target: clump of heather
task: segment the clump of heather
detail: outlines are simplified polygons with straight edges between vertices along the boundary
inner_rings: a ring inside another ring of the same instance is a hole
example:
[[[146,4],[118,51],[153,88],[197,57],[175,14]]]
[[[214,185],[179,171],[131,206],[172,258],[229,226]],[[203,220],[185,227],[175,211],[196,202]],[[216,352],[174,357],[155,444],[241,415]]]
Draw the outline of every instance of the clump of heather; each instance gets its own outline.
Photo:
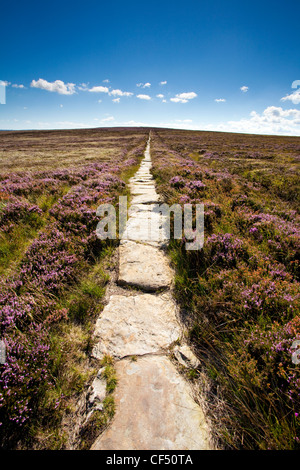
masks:
[[[179,176],[175,176],[170,179],[170,185],[175,188],[183,188],[185,185],[185,180]]]
[[[295,352],[296,347],[294,345],[300,338],[300,318],[297,314],[293,319],[283,325],[275,322],[267,330],[263,330],[256,326],[245,341],[245,346],[253,356],[257,358],[257,366],[260,371],[261,386],[268,388],[274,379],[277,381],[277,393],[284,395],[287,401],[287,405],[290,405],[291,414],[294,410],[299,410],[300,404],[300,373],[298,365],[292,362],[291,358]],[[294,411],[294,414],[298,412]]]
[[[11,198],[4,206],[0,211],[0,227],[2,231],[7,232],[11,231],[16,225],[21,224],[29,224],[38,227],[41,221],[42,210],[36,205],[30,203],[23,199]]]
[[[189,181],[186,185],[188,189],[188,191],[192,193],[196,193],[204,190],[206,186],[202,181],[198,180],[193,180],[195,181]]]
[[[226,266],[227,268],[236,266],[239,259],[243,259],[247,257],[247,251],[244,247],[242,240],[229,233],[215,235],[214,234],[207,238],[204,250],[203,250],[210,261],[223,267]]]
[[[10,430],[13,423],[19,426],[24,425],[29,419],[40,398],[48,387],[54,386],[49,373],[49,352],[50,346],[46,329],[42,325],[33,322],[29,325],[28,330],[21,331],[16,329],[11,330],[9,335],[6,335],[5,342],[7,352],[5,364],[0,365],[1,374],[0,379],[0,422],[1,426],[7,426]]]
[[[60,231],[55,226],[48,232],[42,233],[32,244],[25,254],[20,267],[20,273],[19,278],[23,285],[30,285],[34,288],[38,288],[44,292],[56,293],[73,279],[79,269],[80,253],[82,247],[77,247]]]

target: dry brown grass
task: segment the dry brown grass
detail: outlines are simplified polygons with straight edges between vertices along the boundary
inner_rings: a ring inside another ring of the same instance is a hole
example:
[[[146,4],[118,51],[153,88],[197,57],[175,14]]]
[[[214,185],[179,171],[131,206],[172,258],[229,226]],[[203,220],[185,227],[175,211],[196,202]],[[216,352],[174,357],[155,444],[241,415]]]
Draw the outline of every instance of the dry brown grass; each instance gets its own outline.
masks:
[[[120,149],[129,148],[132,146],[133,142],[142,138],[149,132],[145,129],[139,128],[100,128],[98,129],[64,130],[36,131],[22,131],[0,132],[0,173],[25,171],[29,170],[34,171],[52,169],[56,167],[64,168],[102,161],[110,161],[119,156]]]

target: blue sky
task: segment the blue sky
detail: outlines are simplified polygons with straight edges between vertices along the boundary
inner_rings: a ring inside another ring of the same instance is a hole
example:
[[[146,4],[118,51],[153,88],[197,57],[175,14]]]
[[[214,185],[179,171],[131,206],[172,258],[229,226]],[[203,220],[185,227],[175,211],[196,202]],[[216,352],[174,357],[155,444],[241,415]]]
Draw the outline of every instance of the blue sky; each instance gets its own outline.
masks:
[[[6,104],[0,104],[0,129],[40,129],[138,125],[273,134],[300,135],[300,35],[299,31],[300,1],[255,0],[249,1],[226,0],[160,1],[143,2],[139,1],[59,1],[43,2],[34,0],[9,2],[1,6],[1,22],[0,101],[5,86]]]

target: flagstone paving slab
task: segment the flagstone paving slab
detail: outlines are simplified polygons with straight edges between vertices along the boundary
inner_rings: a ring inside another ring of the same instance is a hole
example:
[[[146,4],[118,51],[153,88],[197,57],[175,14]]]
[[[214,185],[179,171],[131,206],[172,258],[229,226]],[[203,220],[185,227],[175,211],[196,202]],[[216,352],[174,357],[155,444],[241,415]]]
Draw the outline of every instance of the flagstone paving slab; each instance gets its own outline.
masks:
[[[122,358],[131,355],[141,355],[159,352],[169,347],[182,336],[182,330],[176,318],[176,305],[169,293],[156,295],[146,293],[129,296],[117,295],[111,295],[108,303],[104,308],[101,315],[96,323],[95,330],[95,336],[99,341],[94,348],[93,353],[93,357],[102,358],[106,355],[110,355],[116,358]]]
[[[119,251],[119,270],[118,283],[121,285],[126,285],[139,287],[147,291],[155,291],[159,289],[163,289],[171,286],[173,277],[173,273],[169,266],[167,259],[163,252],[157,248],[149,245],[141,244],[128,241],[128,243],[121,244]]]
[[[129,359],[118,362],[116,366],[118,384],[115,394],[116,413],[111,425],[94,443],[92,450],[205,450],[210,448],[209,441],[209,436],[203,413],[199,405],[195,402],[189,385],[168,358],[161,356],[146,356],[133,361]]]

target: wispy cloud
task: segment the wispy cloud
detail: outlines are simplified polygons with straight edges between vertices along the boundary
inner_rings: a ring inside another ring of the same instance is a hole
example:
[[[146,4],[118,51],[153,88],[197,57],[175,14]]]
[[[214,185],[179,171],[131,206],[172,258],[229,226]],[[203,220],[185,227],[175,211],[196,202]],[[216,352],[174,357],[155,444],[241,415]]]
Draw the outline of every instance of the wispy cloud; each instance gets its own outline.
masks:
[[[149,95],[145,94],[140,94],[136,96],[138,97],[137,98],[141,99],[142,100],[151,100],[151,97]]]
[[[281,97],[281,101],[290,101],[294,103],[292,104],[300,104],[300,89],[299,89],[297,90],[296,90],[292,93],[291,94],[286,96],[282,98]]]
[[[22,84],[12,84],[12,87],[15,88],[23,89],[26,87]]]
[[[162,81],[161,80],[160,85],[166,85],[167,83],[167,81]]]
[[[113,96],[124,96],[128,97],[133,95],[133,93],[131,92],[123,91],[119,89],[114,89],[108,93]]]
[[[63,95],[71,95],[75,93],[76,93],[75,88],[75,84],[71,83],[65,83],[61,80],[57,80],[53,82],[48,82],[47,80],[39,78],[41,79],[37,80],[32,80],[30,86],[34,88],[37,88],[52,92],[56,92]]]
[[[109,79],[105,79],[104,78],[103,83],[109,83],[110,82]]]
[[[114,98],[112,101],[115,103],[120,103],[120,97],[118,98]]]
[[[90,89],[89,88],[89,92],[100,93],[109,93],[109,88],[102,86],[95,86]]]
[[[162,99],[164,98],[164,95],[162,94],[157,94],[156,97]]]
[[[103,122],[108,122],[113,121],[116,119],[112,116],[111,116],[104,118],[100,121]]]
[[[226,99],[222,98],[218,98],[220,99],[215,99],[215,102],[219,103],[222,102],[226,102]]]
[[[152,84],[148,82],[146,83],[139,83],[135,85],[138,87],[145,88],[149,88],[151,85]]]
[[[88,84],[84,83],[81,83],[78,87],[79,90],[84,91],[89,91]]]
[[[240,89],[241,91],[245,93],[248,92],[249,88],[248,86],[242,86]]]
[[[179,102],[182,103],[186,103],[190,100],[195,98],[198,95],[194,92],[188,92],[184,93],[176,94],[176,96],[175,97],[170,99],[170,101],[177,103]]]
[[[90,127],[90,123],[86,123],[69,121],[59,121],[57,122],[52,123],[44,122],[38,122],[38,124],[42,129],[44,128],[48,128],[52,129],[57,127],[58,126],[62,128],[63,129],[69,128],[71,129],[82,128],[86,128]]]

